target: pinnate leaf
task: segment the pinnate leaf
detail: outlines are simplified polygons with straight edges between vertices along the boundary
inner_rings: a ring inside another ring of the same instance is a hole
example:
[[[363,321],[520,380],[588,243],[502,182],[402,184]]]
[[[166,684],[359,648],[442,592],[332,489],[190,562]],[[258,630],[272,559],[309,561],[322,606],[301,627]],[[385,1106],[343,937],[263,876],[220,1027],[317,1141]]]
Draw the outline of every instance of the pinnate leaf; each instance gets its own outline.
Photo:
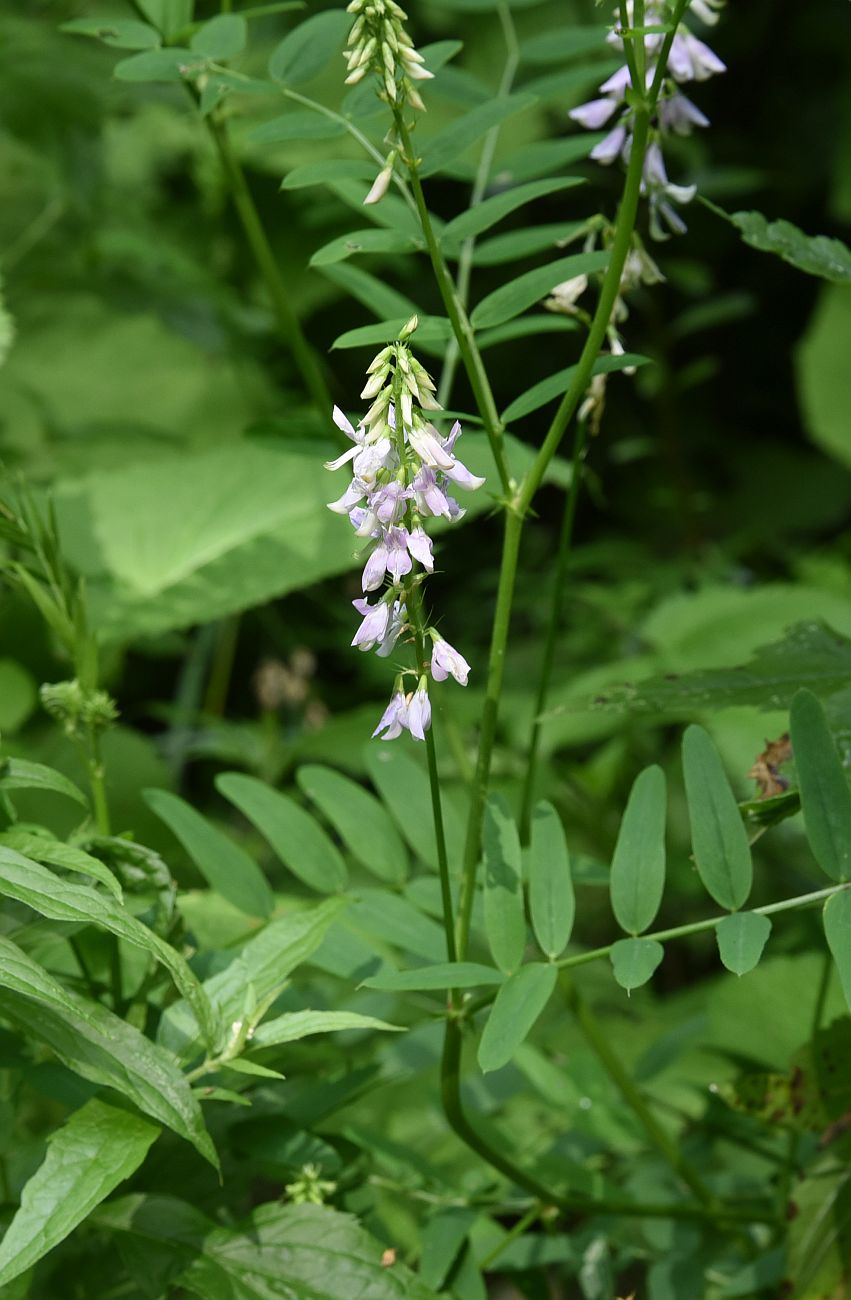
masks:
[[[735,912],[744,904],[750,892],[752,880],[752,861],[746,830],[716,746],[706,731],[696,724],[686,729],[683,739],[683,763],[694,857],[700,877],[709,893],[721,906]]]
[[[266,1047],[299,1040],[312,1035],[355,1030],[374,1030],[400,1032],[403,1028],[377,1018],[357,1013],[344,1011],[307,1011],[288,1013],[260,1025],[252,1036],[251,1046]]]
[[[536,181],[511,188],[482,201],[447,223],[441,234],[441,242],[448,247],[459,243],[486,230],[520,207],[536,199],[583,183],[583,177],[561,177]]]
[[[548,403],[562,397],[572,381],[576,370],[576,365],[561,370],[535,384],[510,403],[500,416],[504,423],[510,423],[539,409]],[[604,355],[597,358],[593,365],[592,374],[614,373],[632,367],[639,367],[648,363],[649,359],[638,354],[624,353],[617,355]]]
[[[501,98],[493,98],[477,106],[437,133],[424,147],[420,171],[423,176],[430,176],[443,169],[490,130],[512,116],[529,108],[536,102],[534,95],[516,94]]]
[[[400,970],[384,970],[364,981],[364,987],[387,991],[425,991],[455,988],[470,988],[503,983],[503,973],[495,968],[468,962],[437,964],[416,969]]]
[[[94,1098],[72,1114],[63,1126],[50,1137],[45,1159],[24,1187],[19,1208],[0,1243],[0,1287],[8,1284],[68,1236],[115,1187],[137,1170],[161,1129],[139,1116]]]
[[[784,220],[770,221],[761,213],[754,211],[742,211],[731,214],[723,213],[739,230],[745,243],[761,251],[774,254],[801,271],[840,284],[851,284],[851,250],[842,241],[824,236],[808,236],[793,224]]]
[[[75,19],[61,24],[60,30],[67,33],[97,38],[107,45],[116,48],[135,50],[153,49],[160,45],[160,36],[155,28],[146,23],[131,19]]]
[[[327,63],[340,51],[352,21],[342,9],[332,9],[312,16],[293,29],[276,47],[269,60],[269,73],[273,80],[289,86],[296,86],[307,82],[320,73]]]
[[[478,1063],[483,1072],[499,1069],[510,1061],[516,1049],[525,1040],[553,992],[557,977],[557,969],[553,964],[529,963],[514,971],[500,987],[481,1037],[478,1053]]]

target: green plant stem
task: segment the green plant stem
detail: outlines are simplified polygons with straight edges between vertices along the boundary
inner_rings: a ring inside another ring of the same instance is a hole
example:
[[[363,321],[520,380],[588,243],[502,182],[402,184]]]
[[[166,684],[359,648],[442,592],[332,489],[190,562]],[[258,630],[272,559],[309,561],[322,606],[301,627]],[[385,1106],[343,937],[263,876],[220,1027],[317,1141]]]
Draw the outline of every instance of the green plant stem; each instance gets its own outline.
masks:
[[[485,1140],[468,1121],[461,1098],[460,1079],[462,1036],[458,1021],[452,1018],[447,1024],[441,1074],[442,1097],[444,1110],[454,1131],[478,1155],[512,1182],[528,1192],[545,1206],[554,1206],[567,1213],[578,1215],[615,1215],[633,1218],[661,1218],[704,1221],[740,1226],[743,1221],[760,1222],[773,1222],[775,1217],[771,1212],[758,1207],[718,1208],[682,1203],[668,1204],[639,1202],[610,1197],[595,1199],[568,1193],[555,1193]]]
[[[509,1245],[519,1237],[541,1216],[543,1208],[540,1204],[534,1204],[526,1212],[506,1233],[502,1239],[484,1258],[477,1261],[478,1268],[483,1273],[490,1268]]]
[[[204,711],[208,714],[220,717],[224,714],[236,652],[240,628],[240,616],[237,614],[221,620],[215,626],[215,642],[204,701]]]
[[[411,139],[402,111],[397,106],[394,110],[395,127],[410,179],[414,200],[440,294],[450,321],[490,446],[504,493],[508,496],[513,490],[504,450],[504,428],[498,414],[490,384],[465,307],[459,297],[432,225],[421,182]]]
[[[90,725],[87,736],[87,772],[93,803],[96,825],[100,835],[110,836],[110,817],[105,785],[105,772],[101,752],[99,735],[95,727]]]
[[[828,949],[823,955],[823,962],[822,971],[814,1007],[810,1038],[814,1039],[820,1028],[823,1017],[833,969],[833,958],[831,953]]]
[[[566,990],[567,1003],[582,1033],[644,1129],[648,1137],[676,1174],[689,1188],[701,1204],[714,1212],[719,1208],[718,1203],[676,1143],[656,1120],[643,1096],[592,1012],[585,1003],[574,984],[570,981]]]
[[[519,62],[519,47],[514,22],[506,0],[498,0],[496,9],[502,28],[506,46],[506,60],[496,95],[497,101],[506,98],[510,93]],[[487,187],[501,126],[497,124],[487,133],[480,156],[471,192],[469,207],[474,209],[481,200]],[[466,310],[468,300],[476,236],[471,236],[462,245],[458,261],[455,283],[457,298]],[[443,406],[448,406],[460,352],[457,339],[454,335],[447,349],[438,386],[437,399]]]
[[[233,202],[258,269],[266,285],[282,339],[289,348],[309,395],[320,413],[329,413],[333,404],[318,358],[307,341],[291,304],[289,294],[248,184],[224,123],[211,114],[205,120],[217,151]]]
[[[529,838],[542,724],[541,717],[545,708],[551,680],[565,601],[567,574],[572,548],[574,525],[581,481],[581,470],[586,450],[588,422],[580,418],[576,425],[571,468],[571,479],[565,506],[558,547],[558,554],[546,640],[538,681],[521,803],[520,832],[524,843]]]

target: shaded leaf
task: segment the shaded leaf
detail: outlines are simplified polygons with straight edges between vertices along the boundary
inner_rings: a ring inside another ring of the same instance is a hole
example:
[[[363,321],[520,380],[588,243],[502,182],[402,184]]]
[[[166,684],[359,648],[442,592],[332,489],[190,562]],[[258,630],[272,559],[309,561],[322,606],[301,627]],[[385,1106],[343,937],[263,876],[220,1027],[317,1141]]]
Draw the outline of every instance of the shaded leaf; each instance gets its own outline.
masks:
[[[474,250],[473,261],[478,266],[495,265],[530,256],[549,248],[561,248],[574,239],[586,229],[585,223],[567,223],[560,222],[514,230],[494,236],[477,244]],[[573,329],[578,324],[568,317],[551,316],[547,319],[567,321]]]
[[[366,765],[372,780],[403,836],[414,851],[427,863],[437,869],[438,861],[428,777],[424,769],[400,748],[372,742],[365,746]],[[464,832],[461,820],[452,805],[444,801],[444,828],[450,860],[458,860],[462,849]]]
[[[845,890],[827,899],[823,913],[823,921],[826,938],[840,977],[842,988],[849,1007],[851,1009],[851,890]]]
[[[266,1047],[299,1040],[312,1035],[354,1030],[373,1030],[401,1032],[404,1028],[370,1016],[344,1011],[300,1011],[279,1016],[258,1026],[249,1042],[251,1047]]]
[[[506,973],[520,966],[526,941],[526,928],[523,899],[521,850],[517,827],[507,803],[500,795],[492,795],[488,800],[484,817],[482,837],[484,866],[484,912],[486,937],[496,965]]]
[[[310,266],[322,266],[337,263],[353,256],[372,253],[395,253],[400,254],[422,250],[425,246],[421,238],[398,230],[381,228],[377,229],[370,228],[351,232],[334,239],[317,250],[310,258]]]
[[[114,68],[113,75],[119,80],[131,82],[180,82],[196,76],[205,70],[207,59],[190,49],[175,47],[157,49],[148,49],[120,61]]]
[[[784,220],[770,221],[761,213],[754,211],[744,211],[728,214],[712,205],[713,210],[724,216],[739,229],[745,243],[759,250],[777,255],[800,271],[840,284],[851,284],[851,250],[841,240],[820,236],[808,236],[793,224]]]
[[[468,962],[457,962],[432,965],[416,969],[400,970],[384,970],[362,982],[364,987],[387,991],[418,991],[441,990],[453,988],[470,988],[503,983],[503,973],[495,968]]]
[[[279,858],[290,871],[311,888],[321,893],[335,893],[345,889],[348,873],[340,853],[325,832],[312,816],[289,797],[275,790],[259,779],[239,773],[225,773],[216,777],[216,788],[247,817],[268,841]]]
[[[160,45],[160,36],[155,28],[146,23],[130,19],[74,19],[60,25],[59,30],[71,34],[77,34],[97,38],[107,45],[120,49],[140,50],[156,48]]]
[[[694,856],[700,877],[711,896],[722,906],[735,912],[744,904],[750,892],[752,880],[752,860],[745,827],[715,744],[703,727],[693,725],[687,728],[683,738],[683,765]]]
[[[0,1285],[8,1284],[69,1235],[116,1186],[137,1170],[161,1130],[143,1118],[94,1098],[72,1114],[63,1126],[49,1137],[46,1158],[22,1189],[20,1206],[0,1243]]]
[[[562,397],[572,380],[576,370],[576,365],[563,369],[537,383],[523,393],[502,412],[501,419],[506,423],[510,423],[529,414],[550,402]],[[604,374],[617,372],[632,367],[639,367],[649,363],[650,359],[637,354],[625,353],[618,355],[605,355],[597,358],[592,369],[592,374]]]
[[[561,177],[531,182],[505,190],[478,203],[447,223],[441,234],[441,243],[447,246],[455,245],[486,230],[520,207],[538,198],[584,183],[584,177]]]
[[[577,26],[570,24],[558,29],[541,32],[525,40],[520,46],[520,58],[525,63],[538,64],[559,63],[594,52],[607,52],[606,38],[610,29],[604,26]]]
[[[335,9],[313,15],[297,26],[277,45],[270,58],[268,68],[270,76],[276,81],[289,86],[301,85],[316,76],[334,56],[340,52],[352,21],[342,9]]]
[[[608,262],[608,252],[596,251],[569,256],[522,274],[485,297],[476,307],[471,316],[471,322],[475,330],[500,324],[511,319],[547,296],[557,284],[581,274],[590,274],[604,269]]]
[[[517,1047],[525,1040],[553,992],[557,977],[557,968],[552,964],[530,963],[521,967],[508,977],[499,989],[483,1031],[478,1050],[478,1063],[483,1072],[499,1069],[510,1061]]]
[[[281,183],[281,190],[294,190],[322,184],[332,185],[339,180],[352,180],[370,185],[375,178],[376,168],[374,163],[360,160],[344,159],[340,160],[325,160],[298,165],[288,172]]]
[[[611,948],[610,955],[614,976],[618,984],[628,991],[642,986],[648,982],[664,957],[664,949],[658,942],[649,939],[634,938],[617,941]]]
[[[345,126],[340,122],[307,109],[290,111],[264,122],[249,132],[248,139],[252,144],[263,145],[337,138],[345,135]]]
[[[544,953],[551,958],[559,956],[569,941],[574,921],[575,903],[569,853],[560,817],[551,804],[541,801],[534,809],[531,830],[531,840],[528,858],[528,884],[530,917],[537,942]]]
[[[247,38],[247,26],[245,18],[237,14],[222,12],[201,25],[191,37],[190,46],[193,51],[207,58],[217,61],[223,61],[234,57],[244,49]]]
[[[534,95],[516,94],[500,98],[494,98],[472,109],[433,136],[424,148],[420,172],[422,176],[427,177],[438,172],[463,153],[493,127],[500,124],[510,117],[529,108],[536,102]]]
[[[21,1027],[27,1035],[47,1044],[67,1067],[89,1081],[115,1089],[145,1113],[190,1142],[217,1169],[218,1160],[197,1100],[171,1055],[107,1009],[66,989],[13,943],[0,936],[0,1005],[3,1015]]]
[[[660,767],[653,765],[640,773],[633,785],[622,820],[612,861],[610,886],[613,911],[620,927],[634,936],[647,929],[657,914],[664,890],[666,857],[665,836],[667,797],[665,775]]]
[[[728,970],[739,976],[746,974],[758,964],[771,931],[771,923],[768,917],[753,912],[731,914],[716,924],[716,934],[721,961]]]
[[[605,136],[605,132],[585,132],[560,139],[536,141],[528,143],[501,161],[494,178],[504,184],[515,184],[542,176],[556,174],[565,167],[587,157],[591,151]]]
[[[834,880],[841,881],[851,877],[851,792],[821,704],[809,690],[800,690],[793,699],[790,714],[790,727],[807,838],[814,856],[823,871]]]
[[[271,913],[274,903],[272,892],[260,869],[251,857],[180,797],[164,790],[145,790],[142,795],[149,807],[172,831],[210,885],[237,908],[251,916],[265,917]]]
[[[402,884],[407,877],[408,857],[403,841],[385,808],[374,796],[351,779],[332,769],[316,765],[307,765],[297,769],[296,780],[303,792],[313,801],[339,834],[347,847],[364,867],[380,878],[393,884]]]
[[[78,787],[62,774],[42,764],[19,758],[7,758],[0,761],[0,790],[9,791],[21,789],[47,790],[65,795],[88,809],[88,801]]]

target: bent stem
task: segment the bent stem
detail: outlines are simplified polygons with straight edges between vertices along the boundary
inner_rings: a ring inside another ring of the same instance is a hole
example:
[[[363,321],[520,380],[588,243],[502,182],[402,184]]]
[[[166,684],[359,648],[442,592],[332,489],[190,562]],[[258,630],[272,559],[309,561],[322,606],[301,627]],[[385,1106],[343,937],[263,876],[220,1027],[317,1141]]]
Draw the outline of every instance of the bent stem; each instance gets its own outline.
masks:
[[[587,439],[588,421],[580,418],[577,422],[573,450],[570,484],[566,501],[559,541],[557,563],[546,639],[535,702],[524,783],[521,801],[520,832],[523,843],[529,839],[537,763],[541,732],[541,716],[545,709],[555,658],[555,653],[565,602],[567,574],[572,548],[573,532]]]

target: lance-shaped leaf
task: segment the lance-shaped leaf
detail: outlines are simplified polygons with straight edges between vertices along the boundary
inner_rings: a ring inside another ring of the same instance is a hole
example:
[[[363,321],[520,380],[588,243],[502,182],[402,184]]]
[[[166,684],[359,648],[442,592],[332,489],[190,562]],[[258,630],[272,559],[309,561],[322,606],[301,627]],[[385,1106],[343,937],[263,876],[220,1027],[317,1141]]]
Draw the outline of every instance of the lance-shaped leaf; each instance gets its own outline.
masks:
[[[312,1035],[355,1030],[371,1030],[401,1032],[403,1028],[371,1016],[345,1011],[308,1011],[288,1013],[260,1025],[251,1037],[251,1046],[266,1047],[299,1040]]]
[[[790,728],[806,832],[814,856],[821,867],[833,880],[842,881],[851,878],[851,792],[821,704],[809,690],[801,690],[793,698],[790,715]]]
[[[683,740],[683,764],[694,855],[699,874],[710,895],[722,906],[732,911],[738,910],[745,902],[750,892],[752,880],[752,861],[746,830],[716,746],[706,731],[696,724],[686,729]]]
[[[483,1072],[499,1069],[510,1061],[515,1051],[525,1040],[553,992],[556,983],[557,969],[553,964],[531,963],[521,967],[508,977],[499,990],[482,1034],[478,1052],[478,1063]]]
[[[720,957],[724,967],[739,976],[746,974],[758,964],[771,931],[771,923],[768,917],[754,912],[744,912],[723,918],[715,927]]]
[[[112,1088],[134,1103],[138,1108],[191,1143],[217,1169],[219,1162],[197,1100],[172,1056],[107,1009],[64,988],[51,975],[12,942],[0,936],[0,1012],[32,1037],[47,1044],[70,1069],[92,1082]]]
[[[506,801],[500,795],[492,795],[487,802],[483,824],[484,892],[485,933],[496,965],[505,972],[513,971],[521,964],[526,941],[526,929],[522,885],[522,863],[519,836],[516,824]]]
[[[575,903],[568,848],[560,818],[551,804],[542,801],[535,808],[532,821],[528,868],[529,910],[534,934],[541,949],[549,958],[555,958],[563,951],[569,941],[574,921]]]
[[[199,981],[181,955],[167,943],[123,908],[118,901],[91,888],[62,879],[41,865],[0,844],[0,893],[26,904],[44,916],[81,925],[93,924],[150,953],[169,971],[177,987],[192,1007],[208,1045],[212,1045],[217,1035],[217,1026],[212,1006]]]
[[[511,188],[482,201],[447,223],[441,234],[441,243],[447,246],[455,245],[490,228],[512,212],[537,198],[584,183],[582,177],[561,177],[532,182]]]
[[[610,955],[614,976],[619,985],[629,992],[647,983],[664,957],[664,948],[654,940],[642,938],[633,938],[619,941],[612,945]]]
[[[215,783],[218,790],[248,818],[268,841],[279,858],[290,871],[311,888],[321,893],[335,893],[345,889],[348,877],[346,866],[339,852],[326,833],[313,817],[290,798],[256,778],[239,773],[226,773],[218,776]]]
[[[551,402],[562,397],[572,381],[577,367],[571,366],[561,370],[535,384],[510,403],[501,415],[502,422],[508,424],[520,419]],[[649,359],[638,354],[624,353],[616,355],[605,355],[597,358],[592,369],[593,374],[606,374],[624,370],[631,367],[639,367],[648,363]]]
[[[840,977],[840,981],[849,1007],[851,1009],[851,890],[846,890],[832,896],[826,901],[823,914],[823,921],[826,938]]]
[[[72,1232],[108,1194],[140,1166],[161,1129],[143,1118],[94,1098],[73,1113],[64,1125],[49,1138],[46,1158],[23,1188],[20,1205],[0,1244],[0,1287],[11,1282]]]
[[[560,283],[579,275],[592,273],[604,269],[608,261],[608,252],[598,251],[578,254],[560,259],[521,275],[484,298],[473,311],[471,319],[474,328],[479,329],[500,324],[511,319],[545,297]]]
[[[408,868],[408,855],[400,835],[383,805],[369,792],[350,778],[330,768],[317,765],[307,765],[297,769],[296,780],[301,789],[317,806],[338,833],[350,851],[366,869],[383,880],[398,885],[404,883]]]
[[[649,927],[658,912],[664,888],[666,856],[665,851],[666,791],[665,777],[661,768],[653,764],[640,773],[633,785],[622,820],[612,862],[610,883],[612,907],[619,926],[630,934],[637,935]]]
[[[240,910],[251,916],[266,917],[271,913],[274,903],[272,892],[260,868],[249,855],[185,801],[168,791],[151,789],[143,791],[145,801],[155,814],[166,824],[183,846],[211,887]]]
[[[62,774],[42,764],[19,758],[10,758],[0,761],[0,790],[11,791],[19,789],[48,790],[65,795],[87,808],[89,803],[78,787]]]
[[[534,95],[516,94],[500,98],[491,98],[453,121],[439,132],[425,145],[420,170],[423,176],[432,175],[444,168],[490,130],[508,118],[531,107],[535,102]]]
[[[291,972],[310,957],[320,944],[328,928],[344,904],[341,899],[326,900],[319,906],[291,912],[274,920],[247,942],[227,968],[204,982],[204,988],[225,1026],[231,1026],[244,1018],[251,1002],[256,1006],[268,1005],[284,987]],[[192,1054],[198,1038],[198,1026],[191,1009],[185,1001],[171,1005],[162,1018],[158,1032],[160,1041],[174,1052]]]
[[[471,988],[502,983],[504,976],[500,970],[471,962],[439,963],[441,964],[406,970],[385,970],[363,981],[364,987],[385,991],[419,991],[442,990],[453,988]]]
[[[72,871],[95,879],[106,887],[119,904],[123,902],[123,891],[117,879],[101,861],[75,846],[66,844],[47,835],[33,833],[14,827],[0,835],[0,844],[15,851],[32,860],[65,870]]]
[[[341,8],[316,14],[298,25],[277,45],[269,60],[269,75],[276,81],[289,86],[299,85],[308,82],[320,72],[342,48],[344,41],[352,21]]]
[[[401,750],[374,742],[365,747],[366,764],[371,778],[402,835],[414,851],[436,870],[438,861],[428,777],[423,767]],[[444,826],[450,861],[459,859],[463,843],[463,826],[453,806],[444,801]]]

